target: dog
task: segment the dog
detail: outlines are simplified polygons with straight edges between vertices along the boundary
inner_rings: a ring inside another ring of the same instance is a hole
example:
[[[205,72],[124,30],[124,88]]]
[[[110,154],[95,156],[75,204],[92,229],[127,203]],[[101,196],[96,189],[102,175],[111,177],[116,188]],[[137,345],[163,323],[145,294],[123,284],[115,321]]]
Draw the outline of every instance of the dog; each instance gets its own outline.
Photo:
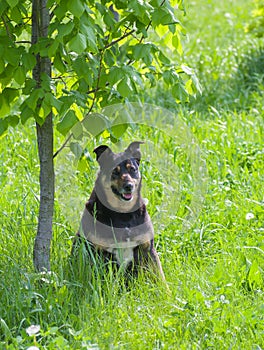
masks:
[[[101,256],[105,261],[114,263],[117,268],[124,268],[125,271],[133,275],[137,275],[140,269],[152,270],[161,280],[165,280],[160,260],[154,246],[154,233],[153,226],[144,201],[141,195],[141,186],[142,180],[139,168],[141,158],[140,145],[144,142],[132,142],[123,153],[114,153],[107,145],[101,145],[93,150],[96,155],[96,159],[100,167],[93,190],[83,212],[79,231],[77,237],[83,236],[89,248],[93,253]]]

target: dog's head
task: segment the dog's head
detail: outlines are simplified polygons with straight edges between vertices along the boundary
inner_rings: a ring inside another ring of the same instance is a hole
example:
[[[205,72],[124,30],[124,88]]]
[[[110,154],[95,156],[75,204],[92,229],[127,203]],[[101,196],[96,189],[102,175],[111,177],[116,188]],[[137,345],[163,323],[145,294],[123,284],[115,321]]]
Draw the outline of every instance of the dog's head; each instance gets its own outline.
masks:
[[[124,212],[131,210],[136,204],[139,199],[139,195],[141,183],[141,179],[139,167],[141,157],[140,146],[143,142],[132,142],[124,152],[120,153],[114,153],[109,147],[104,145],[97,147],[94,151],[96,154],[96,158],[100,166],[100,170],[98,175],[97,182],[96,191],[100,201],[107,201],[107,203],[102,203],[116,210]]]

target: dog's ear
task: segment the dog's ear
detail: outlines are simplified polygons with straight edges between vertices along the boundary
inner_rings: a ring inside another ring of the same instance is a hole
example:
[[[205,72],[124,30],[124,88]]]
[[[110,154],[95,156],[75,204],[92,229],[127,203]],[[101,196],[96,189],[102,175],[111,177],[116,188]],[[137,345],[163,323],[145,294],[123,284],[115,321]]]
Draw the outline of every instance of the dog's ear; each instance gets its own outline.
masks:
[[[145,143],[141,141],[135,141],[131,143],[125,151],[125,153],[127,153],[129,154],[138,161],[139,164],[141,158],[140,145]]]
[[[103,153],[104,155],[104,159],[106,155],[107,156],[108,156],[113,153],[111,149],[107,146],[105,145],[101,145],[94,149],[94,151],[93,151],[96,155],[96,159],[100,164],[100,157],[101,157]]]

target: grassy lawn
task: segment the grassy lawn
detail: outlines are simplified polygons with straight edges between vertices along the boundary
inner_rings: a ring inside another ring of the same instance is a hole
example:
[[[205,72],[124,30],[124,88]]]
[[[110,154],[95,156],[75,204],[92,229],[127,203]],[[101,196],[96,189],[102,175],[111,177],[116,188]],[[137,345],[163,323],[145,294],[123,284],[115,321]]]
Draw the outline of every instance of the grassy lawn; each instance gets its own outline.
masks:
[[[37,222],[38,204],[38,169],[36,141],[33,124],[9,130],[0,142],[0,179],[2,194],[0,198],[1,218],[0,275],[0,349],[25,349],[34,345],[44,349],[264,349],[264,213],[263,204],[264,158],[263,154],[264,54],[260,41],[243,32],[253,3],[249,0],[220,2],[189,0],[187,6],[188,15],[184,20],[189,37],[185,44],[185,61],[195,69],[203,87],[203,95],[178,108],[178,113],[198,140],[208,170],[207,189],[199,217],[190,229],[183,229],[180,219],[189,204],[188,177],[183,174],[191,170],[183,165],[184,156],[176,156],[177,175],[182,180],[182,191],[175,217],[163,215],[160,222],[156,212],[172,203],[164,191],[166,169],[158,169],[143,161],[143,178],[156,232],[157,248],[161,258],[169,289],[141,275],[128,290],[124,285],[122,276],[115,277],[110,273],[102,279],[99,271],[89,276],[85,262],[81,263],[78,271],[69,268],[68,258],[75,229],[67,213],[79,215],[79,209],[75,208],[74,195],[66,180],[56,182],[59,194],[69,199],[68,210],[58,196],[56,203],[52,249],[52,275],[39,275],[34,272],[32,264],[32,251]],[[163,134],[146,129],[138,129],[135,136],[143,138],[148,136],[157,149],[164,147],[173,158],[177,145]],[[78,179],[84,203],[91,189],[97,166],[92,162],[90,180]],[[164,93],[153,96],[151,102],[173,109],[173,103]],[[25,330],[32,325],[40,325],[38,336],[30,335]],[[125,138],[126,143],[134,134],[130,131]],[[88,147],[93,150],[94,141]]]

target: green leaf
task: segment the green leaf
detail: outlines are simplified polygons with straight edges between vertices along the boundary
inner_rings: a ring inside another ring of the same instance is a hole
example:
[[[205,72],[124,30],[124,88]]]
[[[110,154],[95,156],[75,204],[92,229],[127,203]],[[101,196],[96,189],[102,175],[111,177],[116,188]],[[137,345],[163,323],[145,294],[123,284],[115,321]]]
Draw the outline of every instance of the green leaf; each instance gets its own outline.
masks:
[[[113,30],[116,24],[116,22],[115,22],[113,14],[109,12],[105,12],[104,17],[103,15],[103,20],[107,27],[111,30]]]
[[[94,52],[98,52],[98,48],[96,42],[96,35],[94,27],[96,29],[94,21],[89,17],[87,15],[83,15],[80,21],[80,33],[84,35],[87,41],[87,45],[90,51]],[[96,31],[100,33],[100,29],[98,27]],[[104,34],[102,33],[101,33],[102,35]]]
[[[88,161],[86,157],[84,156],[83,156],[79,159],[77,169],[80,172],[88,172],[90,168],[89,162]]]
[[[78,142],[71,142],[70,145],[70,149],[75,156],[77,160],[78,159],[79,160],[83,152],[82,148]]]
[[[17,22],[15,23],[20,24],[22,20],[23,16],[22,18],[22,14],[18,6],[17,6],[11,9],[10,17],[12,18],[12,21]]]
[[[61,2],[57,4],[57,6],[54,11],[54,13],[59,20],[63,20],[61,19],[64,18],[67,11],[67,2],[65,1],[61,1]]]
[[[116,125],[111,128],[111,136],[113,136],[116,140],[120,139],[127,129],[129,125],[130,124],[119,124],[121,125]]]
[[[29,118],[35,117],[35,114],[33,110],[28,106],[26,102],[24,102],[20,107],[21,112],[20,116],[21,120],[21,123],[24,125]]]
[[[118,83],[117,88],[117,90],[120,94],[123,97],[127,97],[131,95],[134,91],[131,85],[130,79],[126,77],[125,77]]]
[[[153,60],[153,58],[152,54],[154,54],[158,50],[155,45],[151,44],[143,44],[142,43],[135,45],[132,49],[132,53],[133,57],[136,61],[140,59],[142,59],[147,66],[150,66]]]
[[[192,79],[194,86],[196,90],[199,94],[202,94],[202,87],[199,81],[199,80],[195,74],[193,76],[192,74]]]
[[[111,67],[110,70],[108,77],[108,80],[109,82],[112,86],[119,81],[124,77],[124,74],[122,68],[115,66],[113,67]]]
[[[38,115],[43,122],[46,118],[51,112],[52,111],[52,107],[49,102],[47,98],[46,100],[46,95],[45,97],[41,103],[41,105],[39,110]],[[42,125],[42,121],[40,121],[41,126]]]
[[[6,119],[4,119],[0,118],[0,136],[3,135],[8,128],[8,123]]]
[[[4,97],[4,98],[8,104],[11,104],[19,95],[19,90],[14,88],[8,88],[10,87],[6,88],[2,91],[2,93]]]
[[[14,72],[14,76],[13,76],[15,81],[20,85],[23,85],[24,83],[26,78],[26,74],[24,68],[22,66],[18,66],[16,70]]]
[[[101,13],[99,14],[104,15],[108,9],[108,8],[99,2],[97,2],[95,3],[96,9]]]
[[[111,49],[109,49],[105,51],[104,55],[104,59],[107,65],[111,67],[115,64],[116,58]]]
[[[7,102],[2,93],[0,96],[0,118],[3,117],[5,117],[8,113],[9,115],[10,110],[10,106]]]
[[[96,38],[93,28],[90,27],[86,29],[86,33],[85,33],[87,40],[88,47],[90,50],[91,51],[96,53],[97,51],[98,53],[98,48],[96,42]]]
[[[22,63],[22,64],[25,68],[25,69],[29,71],[30,70],[31,70],[35,67],[36,63],[36,59],[34,55],[30,53],[24,52],[22,55],[21,59]]]
[[[98,113],[94,113],[92,114],[87,116],[82,122],[82,123],[86,130],[94,136],[96,136],[98,135],[108,128],[109,123],[105,116],[102,115]]]
[[[55,55],[58,50],[60,43],[58,40],[50,40],[50,43],[48,47],[47,53],[48,57],[52,59]]]
[[[62,102],[60,113],[62,115],[66,113],[70,108],[71,106],[75,101],[75,96],[71,94],[71,95],[62,96],[58,99],[61,103]],[[67,94],[69,92],[67,91],[63,91]]]
[[[28,106],[30,109],[35,110],[39,101],[39,99],[42,99],[45,95],[44,91],[42,89],[38,88],[38,89],[33,90],[29,97],[25,100],[25,102]]]
[[[132,47],[133,57],[136,61],[137,60],[141,59],[148,55],[150,55],[151,49],[151,45],[149,44],[145,44],[139,43],[141,44],[137,44]]]
[[[34,79],[28,78],[27,78],[25,82],[25,84],[23,90],[22,89],[23,94],[28,95],[32,92],[33,88],[34,90],[36,86],[36,81]]]
[[[76,116],[74,111],[73,110],[69,110],[62,119],[57,125],[57,130],[62,134],[65,136],[78,121],[78,119]]]
[[[194,93],[193,87],[193,83],[192,79],[189,79],[185,84],[185,89],[189,95],[193,95]]]
[[[15,48],[7,48],[6,47],[4,56],[5,60],[13,66],[17,66],[19,63],[21,55],[20,50]]]
[[[164,8],[158,7],[160,8],[156,8],[153,12],[152,17],[153,26],[155,27],[159,25],[167,25],[172,24],[179,23],[179,21],[175,16],[172,9],[163,7]]]
[[[80,0],[73,0],[75,1],[69,0],[67,3],[67,7],[68,9],[75,17],[80,18],[82,15],[85,9],[85,2],[84,2]]]
[[[83,33],[79,33],[74,37],[72,38],[68,44],[70,50],[75,52],[78,54],[80,54],[84,52],[87,46],[87,43],[85,35],[81,34]]]
[[[49,55],[50,47],[55,43],[57,46],[57,42],[54,39],[50,38],[44,38],[41,37],[36,45],[32,46],[35,52],[35,53],[39,53],[41,57],[48,57]]]
[[[93,75],[89,65],[84,56],[79,57],[73,61],[73,67],[76,72],[77,73],[79,78],[81,78],[83,77],[89,86],[92,86],[93,82]]]
[[[1,73],[0,77],[2,88],[8,86],[12,80],[13,78],[13,74],[16,67],[11,65],[12,64],[7,64],[5,67],[4,71]]]
[[[58,112],[60,112],[62,107],[63,103],[59,100],[51,93],[47,93],[45,96],[45,101],[50,107],[54,107],[57,111]]]
[[[0,56],[0,74],[4,71],[5,67],[5,62],[4,61]]]
[[[181,83],[177,83],[172,86],[172,94],[175,99],[176,99],[177,103],[183,102],[181,103],[188,102],[189,96],[186,90],[185,89],[184,85]]]
[[[79,120],[79,122],[75,124],[72,128],[71,133],[72,131],[73,137],[77,140],[81,140],[83,136],[83,128],[81,123]]]
[[[68,21],[70,22],[60,24],[56,26],[57,31],[58,29],[58,34],[57,38],[61,43],[63,38],[63,37],[68,35],[73,31],[74,27],[75,26],[73,21]]]
[[[54,59],[53,64],[54,66],[59,72],[64,73],[66,72],[66,66],[63,61],[61,57],[60,53],[57,52]]]
[[[13,126],[11,127],[15,127],[19,122],[19,117],[16,115],[9,115],[6,119],[8,123],[8,125]]]
[[[164,82],[168,85],[172,85],[174,83],[174,79],[173,79],[171,71],[165,71],[162,76],[163,76]]]
[[[149,80],[150,84],[151,88],[152,87],[156,86],[156,81],[155,77],[152,73],[148,73],[148,71],[145,75],[148,80]]]
[[[181,67],[182,71],[188,75],[193,75],[193,70],[189,67],[185,65],[181,65]]]
[[[6,1],[11,8],[14,8],[19,2],[19,0],[6,0]]]
[[[129,74],[130,80],[133,86],[133,90],[135,90],[134,86],[138,85],[142,88],[144,88],[144,84],[143,84],[140,74],[136,71],[137,70],[132,68],[134,67],[126,67],[131,69],[130,70]]]
[[[160,61],[163,65],[168,65],[166,66],[170,65],[171,62],[170,61],[163,53],[162,51],[159,51],[158,57]]]
[[[51,86],[52,82],[50,76],[46,73],[41,73],[41,77],[40,75],[41,81],[41,87],[45,92],[46,90],[46,92],[51,90]]]
[[[118,140],[125,132],[130,125],[132,126],[133,125],[133,121],[131,118],[130,114],[124,110],[123,112],[122,110],[122,114],[118,114],[117,116],[112,123],[111,130],[111,134],[114,138]]]
[[[136,17],[143,25],[143,27],[144,27],[149,24],[150,18],[150,11],[148,11],[153,9],[152,7],[147,1],[133,0],[134,1],[129,1],[128,4],[129,8],[131,8]]]
[[[174,36],[172,38],[172,44],[174,48],[175,46],[175,48],[179,54],[180,55],[182,55],[183,51],[183,50],[181,42],[180,36],[178,32],[176,32]]]

